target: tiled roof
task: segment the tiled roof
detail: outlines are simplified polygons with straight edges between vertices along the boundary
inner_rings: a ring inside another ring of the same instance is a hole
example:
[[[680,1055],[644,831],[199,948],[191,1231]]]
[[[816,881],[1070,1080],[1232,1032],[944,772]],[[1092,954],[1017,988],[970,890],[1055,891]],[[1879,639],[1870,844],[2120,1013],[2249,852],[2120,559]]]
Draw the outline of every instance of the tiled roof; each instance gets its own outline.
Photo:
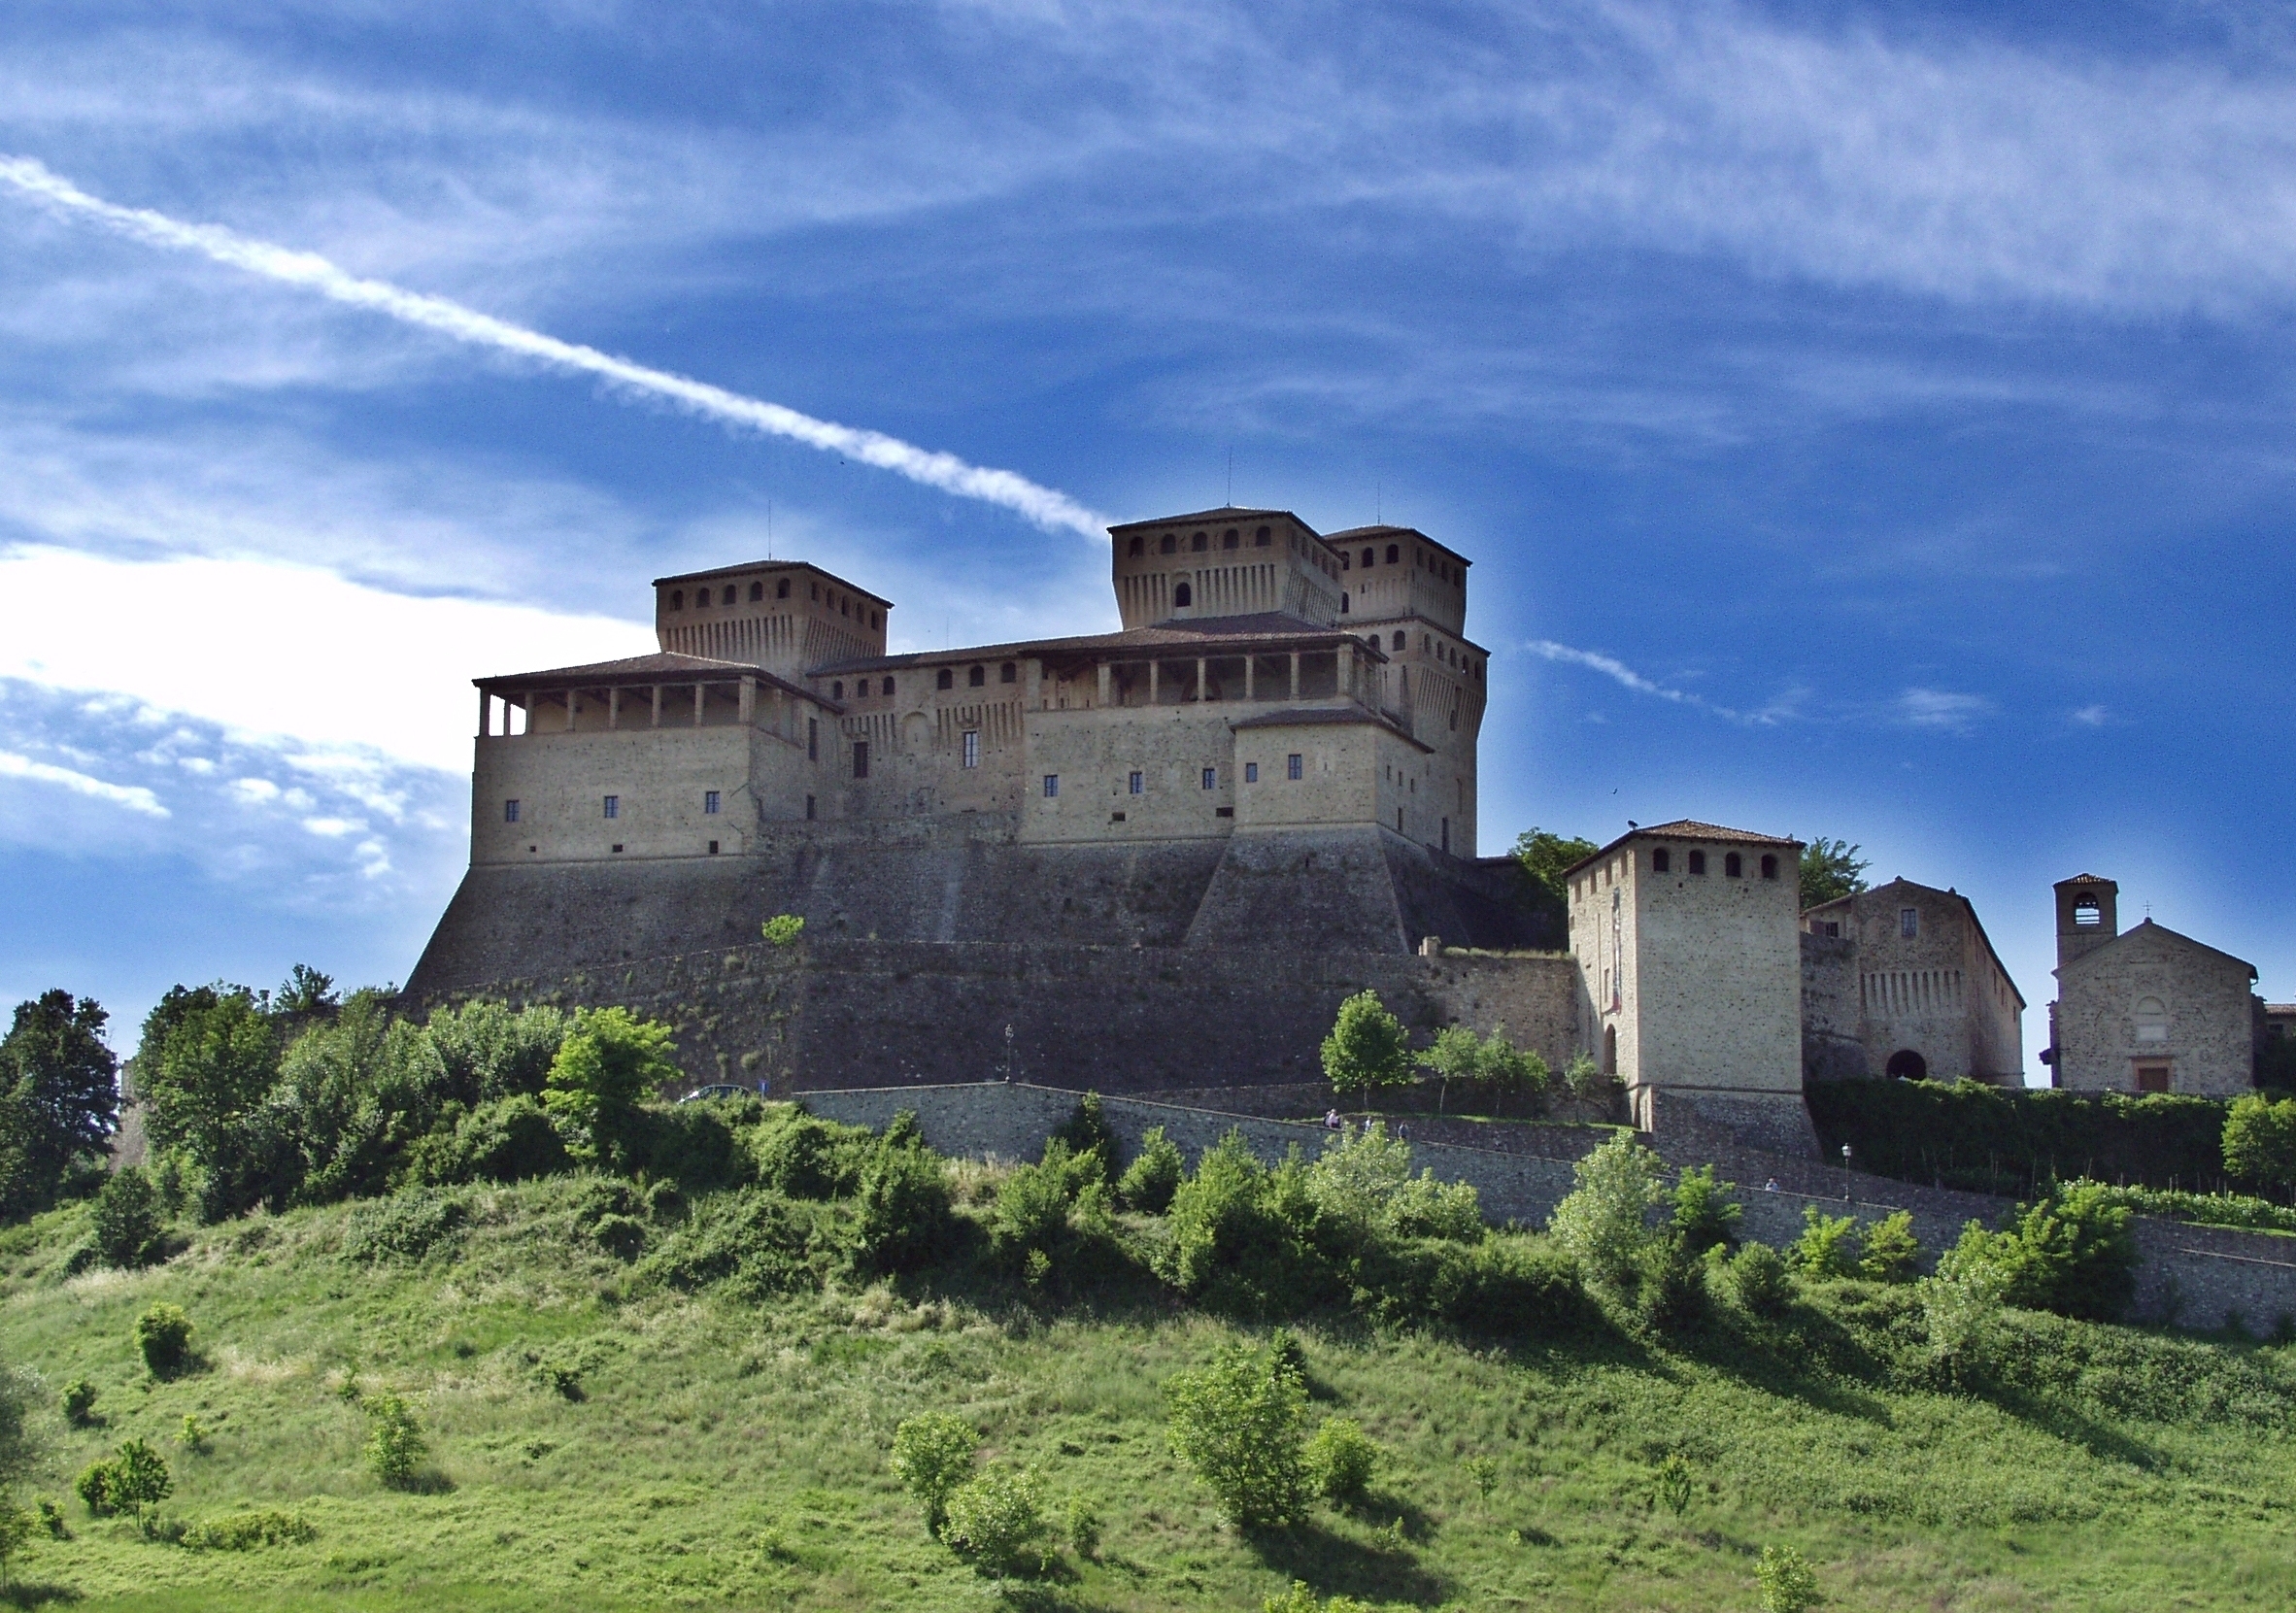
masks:
[[[1296,521],[1312,532],[1313,528],[1289,510],[1251,508],[1225,506],[1219,508],[1186,514],[1165,516],[1117,523],[1109,528],[1112,532],[1146,526],[1168,525],[1270,517],[1282,517]]]
[[[1323,534],[1327,543],[1335,546],[1367,541],[1386,541],[1398,538],[1408,538],[1437,550],[1463,566],[1470,565],[1474,562],[1455,550],[1415,528],[1387,524],[1373,524]]]
[[[664,652],[604,662],[474,679],[476,687],[493,691],[592,685],[713,682],[731,682],[746,678],[836,709],[811,690],[784,680],[751,663]]]
[[[657,578],[652,585],[658,588],[671,584],[712,580],[740,575],[802,570],[817,573],[839,587],[888,609],[893,609],[895,604],[812,562],[795,560],[757,560],[749,562]]]
[[[1347,640],[1365,646],[1365,639],[1346,629],[1319,625],[1278,612],[1170,622],[1118,632],[850,659],[822,665],[807,675],[817,677],[1035,655],[1080,655],[1187,648],[1208,655],[1225,648],[1241,651],[1290,645],[1318,648]]]
[[[1799,850],[1802,843],[1789,837],[1778,837],[1688,820],[1634,828],[1565,870],[1566,875],[1598,860],[1631,839],[1697,840],[1734,844],[1774,846]]]

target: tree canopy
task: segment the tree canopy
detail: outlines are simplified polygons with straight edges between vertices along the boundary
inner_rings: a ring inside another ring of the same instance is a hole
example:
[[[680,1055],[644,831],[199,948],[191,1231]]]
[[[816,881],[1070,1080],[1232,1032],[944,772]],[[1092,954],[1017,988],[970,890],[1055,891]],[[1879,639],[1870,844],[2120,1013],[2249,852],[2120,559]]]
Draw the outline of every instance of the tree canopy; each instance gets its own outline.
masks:
[[[1520,833],[1511,854],[1523,873],[1526,903],[1551,931],[1548,940],[1560,945],[1567,930],[1567,891],[1563,877],[1565,870],[1600,850],[1596,843],[1582,838],[1563,835],[1535,826]]]
[[[1861,846],[1818,836],[1806,843],[1800,858],[1800,898],[1803,911],[1866,891],[1869,885],[1863,876],[1872,863],[1858,856]]]
[[[118,1124],[118,1061],[101,1037],[108,1016],[96,1001],[56,989],[17,1006],[11,1029],[0,1045],[0,1212],[15,1217],[51,1204],[71,1174],[98,1162]]]

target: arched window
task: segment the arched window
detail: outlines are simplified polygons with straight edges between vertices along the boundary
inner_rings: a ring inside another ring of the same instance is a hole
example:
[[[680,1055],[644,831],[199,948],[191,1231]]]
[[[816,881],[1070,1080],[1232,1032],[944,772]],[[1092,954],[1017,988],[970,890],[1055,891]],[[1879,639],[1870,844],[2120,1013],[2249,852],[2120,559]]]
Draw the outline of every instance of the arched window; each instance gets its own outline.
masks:
[[[1773,855],[1764,855],[1761,859],[1761,875],[1763,879],[1773,881],[1778,879],[1778,858]]]
[[[1141,557],[1144,553],[1144,535],[1135,534],[1129,540],[1128,553],[1131,557]]]
[[[1237,529],[1228,529],[1223,533],[1222,544],[1223,550],[1233,550],[1239,547],[1240,537]]]
[[[761,581],[755,581],[750,586],[748,598],[753,602],[760,602],[763,597],[763,586]]]
[[[2074,907],[2074,921],[2076,924],[2084,927],[2098,925],[2102,921],[2101,907],[2097,897],[2091,892],[2081,892],[2077,897]]]
[[[669,594],[669,608],[674,611],[683,610],[685,602],[685,596],[683,590],[674,590]]]
[[[1694,876],[1705,876],[1706,872],[1705,855],[1703,851],[1693,850],[1688,853],[1688,873]]]
[[[737,597],[737,591],[735,586],[728,585],[724,588],[721,603],[726,606],[730,606],[736,603]]]
[[[1192,535],[1191,544],[1192,551],[1198,553],[1205,552],[1208,546],[1208,533],[1201,531],[1198,531]]]
[[[786,599],[790,597],[791,585],[789,580],[785,578],[777,582],[775,598],[780,599]]]
[[[953,688],[953,669],[943,668],[938,671],[936,679],[936,689],[949,689]]]
[[[1176,535],[1168,532],[1163,535],[1160,545],[1160,554],[1170,554],[1176,552]]]
[[[1671,872],[1671,853],[1666,847],[1653,850],[1652,858],[1653,871],[1660,874]]]
[[[833,700],[843,701],[844,696],[844,687],[841,681],[832,682],[831,695]],[[865,694],[865,686],[863,686],[863,690]]]
[[[1183,582],[1175,586],[1173,600],[1175,608],[1186,608],[1192,604],[1192,588],[1190,584]]]
[[[2138,1042],[2165,1044],[2168,1040],[2168,1025],[2165,1004],[2159,997],[2147,995],[2138,1000],[2133,1011],[2135,1038]]]
[[[1403,631],[1399,630],[1394,632],[1392,636],[1391,649],[1396,652],[1401,652],[1405,649],[1406,636]]]
[[[881,691],[883,695],[890,698],[895,694],[895,682],[892,677],[883,678]]]
[[[1340,609],[1342,614],[1346,614],[1349,610],[1349,597],[1344,591],[1342,595]]]
[[[1400,546],[1391,543],[1387,548],[1385,557],[1386,563],[1391,565],[1400,563]]]
[[[1604,1027],[1603,1043],[1602,1071],[1605,1076],[1615,1076],[1617,1072],[1617,1032],[1614,1025]]]
[[[1367,569],[1375,565],[1375,551],[1369,547],[1366,547],[1361,553],[1361,564]]]
[[[1265,524],[1257,528],[1254,541],[1254,547],[1269,547],[1271,540],[1270,528]]]
[[[1724,865],[1725,878],[1738,878],[1742,876],[1742,859],[1739,854],[1733,852],[1725,855]]]
[[[872,630],[880,629],[881,625],[881,620],[880,613],[871,610],[868,617],[869,624]]]
[[[1919,1081],[1927,1078],[1926,1060],[1918,1052],[1905,1048],[1893,1054],[1886,1062],[1885,1074],[1892,1079]]]
[[[979,665],[974,665],[968,669],[968,687],[984,687],[986,682],[986,667]]]

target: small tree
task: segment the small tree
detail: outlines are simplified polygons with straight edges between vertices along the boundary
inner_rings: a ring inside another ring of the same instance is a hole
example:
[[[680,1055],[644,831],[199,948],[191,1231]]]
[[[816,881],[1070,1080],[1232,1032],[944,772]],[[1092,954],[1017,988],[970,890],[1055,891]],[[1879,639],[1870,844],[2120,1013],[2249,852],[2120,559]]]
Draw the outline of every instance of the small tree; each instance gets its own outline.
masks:
[[[1741,1208],[1732,1195],[1735,1184],[1718,1181],[1713,1166],[1685,1167],[1672,1192],[1671,1227],[1687,1257],[1701,1258],[1711,1248],[1735,1248]]]
[[[1764,1549],[1755,1570],[1765,1613],[1803,1613],[1818,1604],[1820,1597],[1814,1573],[1800,1553],[1792,1546],[1771,1546]]]
[[[903,1421],[895,1429],[891,1461],[892,1470],[924,1510],[929,1532],[940,1535],[950,1496],[971,1477],[980,1436],[968,1422],[950,1413],[927,1412]]]
[[[17,1006],[9,1032],[0,1042],[0,1215],[22,1215],[47,1207],[75,1173],[100,1161],[108,1140],[118,1127],[117,1061],[102,1039],[107,1015],[96,1001],[56,989]]]
[[[668,1025],[636,1018],[621,1007],[579,1011],[549,1070],[543,1102],[553,1117],[569,1135],[569,1150],[580,1159],[621,1169],[629,1165],[637,1118],[644,1099],[680,1073],[671,1056],[675,1045]]]
[[[427,1454],[427,1446],[412,1407],[397,1393],[386,1390],[366,1397],[363,1406],[369,1421],[369,1431],[364,1450],[371,1468],[383,1483],[395,1489],[410,1483]]]
[[[1321,1046],[1322,1066],[1335,1091],[1343,1094],[1363,1092],[1373,1088],[1406,1084],[1410,1078],[1411,1060],[1404,1025],[1387,1009],[1374,991],[1367,990],[1347,998],[1341,1005],[1332,1031]]]
[[[1506,1038],[1504,1025],[1501,1025],[1482,1045],[1479,1074],[1492,1090],[1496,1109],[1510,1095],[1525,1095],[1536,1102],[1543,1094],[1551,1079],[1550,1066],[1537,1051],[1514,1047]]]
[[[1632,1280],[1645,1252],[1659,1236],[1648,1223],[1648,1211],[1663,1200],[1661,1160],[1650,1151],[1621,1132],[1589,1153],[1574,1164],[1575,1190],[1557,1206],[1549,1229],[1575,1261],[1588,1281],[1605,1287],[1622,1287]]]
[[[1788,1264],[1797,1271],[1813,1279],[1833,1279],[1855,1275],[1858,1265],[1858,1245],[1855,1217],[1829,1217],[1812,1205],[1804,1206],[1805,1229],[1788,1253]]]
[[[127,1166],[109,1175],[98,1193],[89,1218],[96,1255],[108,1266],[132,1269],[163,1259],[165,1220],[158,1192],[143,1169]]]
[[[1664,1505],[1678,1519],[1685,1513],[1693,1497],[1695,1491],[1694,1477],[1688,1459],[1679,1452],[1668,1454],[1659,1465],[1654,1476],[1653,1492],[1656,1502]]]
[[[1921,1255],[1921,1247],[1912,1227],[1910,1212],[1897,1211],[1870,1228],[1865,1238],[1864,1251],[1858,1266],[1858,1274],[1872,1281],[1895,1284],[1910,1281],[1917,1272]]]
[[[190,1319],[180,1306],[165,1302],[154,1304],[138,1318],[136,1325],[137,1345],[152,1377],[165,1381],[180,1375],[191,1362],[190,1341],[194,1330]]]
[[[1792,1298],[1792,1289],[1784,1260],[1775,1249],[1761,1243],[1749,1243],[1741,1247],[1724,1269],[1726,1293],[1739,1306],[1752,1315],[1770,1317],[1781,1314]]]
[[[1164,1127],[1156,1126],[1144,1132],[1138,1153],[1118,1183],[1118,1196],[1124,1205],[1143,1213],[1161,1215],[1168,1211],[1174,1193],[1185,1174],[1185,1159],[1179,1148],[1167,1139]]]
[[[805,924],[803,917],[787,914],[779,914],[764,921],[761,929],[762,937],[766,943],[778,949],[785,949],[793,945],[801,937]]]
[[[94,1420],[94,1408],[99,1393],[96,1387],[85,1378],[79,1378],[66,1385],[61,1393],[60,1404],[66,1423],[75,1428],[88,1427]]]
[[[1273,1349],[1258,1350],[1232,1344],[1220,1351],[1208,1367],[1176,1373],[1165,1386],[1171,1449],[1213,1494],[1226,1518],[1240,1529],[1285,1525],[1302,1515],[1309,1488],[1302,1451],[1307,1394],[1297,1370]]]
[[[2258,1092],[2240,1095],[2231,1105],[2223,1128],[2222,1149],[2225,1165],[2230,1174],[2261,1190],[2284,1195],[2296,1189],[2296,1099],[2273,1100]]]
[[[1307,1444],[1304,1457],[1308,1474],[1317,1492],[1334,1502],[1351,1503],[1364,1497],[1383,1454],[1354,1419],[1326,1418]]]
[[[1600,1063],[1589,1054],[1582,1050],[1574,1055],[1563,1072],[1562,1081],[1572,1096],[1583,1100],[1599,1095],[1612,1079],[1604,1073]]]
[[[994,1468],[957,1487],[948,1496],[942,1537],[951,1548],[982,1571],[1001,1575],[1023,1570],[1041,1571],[1049,1560],[1047,1541],[1049,1529],[1043,1516],[1038,1489],[1032,1473]]]
[[[93,1464],[80,1475],[75,1488],[92,1514],[122,1512],[141,1518],[146,1508],[154,1506],[172,1492],[172,1479],[163,1457],[147,1442],[139,1438],[122,1443],[112,1460]]]
[[[1438,1116],[1447,1106],[1448,1086],[1454,1080],[1472,1082],[1481,1075],[1485,1061],[1483,1041],[1472,1029],[1462,1025],[1449,1025],[1439,1031],[1433,1045],[1415,1056],[1416,1065],[1432,1072],[1438,1081]]]
[[[1819,836],[1806,844],[1800,859],[1800,903],[1804,911],[1865,891],[1868,887],[1863,875],[1871,862],[1858,857],[1860,846]]]

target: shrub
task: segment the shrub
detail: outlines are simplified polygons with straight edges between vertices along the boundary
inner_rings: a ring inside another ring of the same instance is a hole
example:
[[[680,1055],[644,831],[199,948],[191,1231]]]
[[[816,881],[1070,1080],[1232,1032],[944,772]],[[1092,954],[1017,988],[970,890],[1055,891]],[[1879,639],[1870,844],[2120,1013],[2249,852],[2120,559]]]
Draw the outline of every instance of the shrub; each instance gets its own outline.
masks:
[[[1090,1560],[1097,1556],[1102,1533],[1102,1522],[1097,1508],[1084,1496],[1072,1496],[1066,1504],[1064,1531],[1071,1547],[1079,1557]]]
[[[941,1532],[950,1496],[970,1478],[980,1436],[968,1422],[950,1413],[929,1412],[904,1420],[895,1429],[891,1460],[892,1470],[924,1511],[929,1529],[937,1535]]]
[[[36,1504],[38,1520],[41,1528],[50,1537],[59,1540],[71,1540],[73,1535],[64,1513],[57,1503],[43,1497]]]
[[[1319,1600],[1304,1581],[1294,1580],[1285,1595],[1264,1597],[1262,1613],[1372,1613],[1370,1606],[1343,1595],[1335,1595],[1327,1601]]]
[[[1171,1449],[1212,1493],[1226,1517],[1237,1527],[1258,1528],[1286,1524],[1301,1515],[1308,1491],[1302,1449],[1307,1399],[1300,1376],[1272,1351],[1232,1345],[1223,1348],[1207,1367],[1175,1374],[1165,1386]]]
[[[177,1443],[187,1450],[201,1454],[208,1448],[209,1433],[195,1414],[186,1413],[176,1436]]]
[[[1034,1476],[1027,1471],[993,1469],[958,1486],[948,1496],[942,1538],[952,1549],[983,1571],[1001,1575],[1023,1570],[1041,1571],[1048,1562],[1047,1533]]]
[[[1097,1154],[1097,1179],[1112,1185],[1115,1181],[1121,1150],[1118,1138],[1104,1118],[1101,1100],[1097,1092],[1087,1091],[1069,1119],[1050,1135],[1065,1144],[1080,1165]]]
[[[1787,1252],[1787,1264],[1794,1270],[1812,1279],[1827,1280],[1854,1275],[1857,1264],[1856,1218],[1852,1217],[1830,1217],[1811,1204],[1804,1207],[1805,1230]]]
[[[1639,1326],[1663,1333],[1679,1333],[1695,1327],[1707,1315],[1707,1296],[1704,1279],[1704,1261],[1692,1256],[1681,1237],[1670,1234],[1653,1239],[1638,1256],[1633,1283],[1634,1319]]]
[[[183,1533],[181,1544],[194,1550],[244,1551],[269,1545],[308,1543],[318,1537],[318,1529],[298,1513],[275,1510],[237,1512],[193,1524]]]
[[[122,1443],[112,1460],[92,1464],[81,1474],[74,1487],[92,1514],[101,1515],[118,1512],[140,1515],[144,1508],[156,1505],[172,1492],[172,1478],[162,1455],[140,1437]]]
[[[1660,1160],[1654,1153],[1621,1132],[1586,1155],[1574,1166],[1575,1190],[1558,1205],[1550,1225],[1551,1233],[1578,1264],[1588,1282],[1618,1289],[1631,1283],[1655,1233],[1648,1224],[1648,1211],[1662,1199]]]
[[[1046,1143],[1041,1163],[1018,1167],[999,1187],[991,1223],[992,1243],[999,1256],[1018,1264],[1031,1252],[1053,1253],[1064,1240],[1069,1207],[1078,1190],[1076,1163],[1065,1143],[1056,1138]]]
[[[1405,1027],[1368,989],[1347,998],[1340,1006],[1333,1029],[1321,1045],[1322,1068],[1336,1092],[1345,1094],[1373,1088],[1406,1084],[1410,1078],[1411,1060]]]
[[[482,1181],[509,1183],[557,1174],[571,1168],[571,1159],[564,1143],[539,1099],[525,1092],[485,1101],[457,1115],[452,1126],[425,1135],[411,1152],[409,1173],[418,1182],[434,1185],[456,1185]]]
[[[109,1175],[97,1195],[89,1218],[96,1256],[107,1265],[119,1268],[132,1268],[153,1263],[165,1259],[165,1220],[157,1190],[142,1169],[128,1166]]]
[[[1767,1613],[1803,1613],[1818,1604],[1820,1597],[1814,1573],[1800,1553],[1790,1546],[1771,1546],[1764,1549],[1756,1568],[1762,1602]]]
[[[62,1413],[67,1423],[74,1427],[88,1427],[94,1422],[94,1409],[100,1391],[85,1378],[79,1378],[66,1385],[61,1393],[60,1401]]]
[[[16,1504],[12,1497],[0,1493],[0,1580],[8,1579],[13,1562],[31,1541],[40,1529],[40,1521],[31,1510]]]
[[[2224,1121],[2221,1143],[2225,1167],[2231,1175],[2258,1188],[2286,1194],[2296,1188],[2296,1098],[2274,1100],[2259,1092],[2250,1092],[2234,1099]]]
[[[637,1269],[689,1293],[723,1283],[736,1295],[751,1300],[816,1288],[845,1255],[836,1238],[834,1213],[828,1206],[794,1202],[765,1189],[747,1189],[710,1195],[696,1202],[683,1224],[674,1228]]]
[[[366,1397],[363,1406],[369,1421],[369,1432],[363,1449],[370,1466],[382,1483],[396,1489],[410,1484],[428,1452],[413,1408],[397,1393],[386,1390]]]
[[[856,1192],[867,1160],[878,1140],[863,1128],[827,1122],[791,1109],[749,1130],[747,1141],[759,1183],[793,1198],[826,1200]]]
[[[1596,1096],[1614,1084],[1614,1078],[1606,1074],[1593,1057],[1582,1050],[1573,1057],[1564,1070],[1562,1079],[1566,1088],[1573,1096],[1582,1100]]]
[[[1694,1495],[1695,1488],[1692,1470],[1687,1459],[1679,1452],[1669,1454],[1659,1465],[1654,1476],[1653,1494],[1655,1503],[1664,1505],[1678,1519],[1685,1513]]]
[[[1383,1453],[1354,1419],[1326,1418],[1305,1447],[1304,1458],[1308,1476],[1317,1493],[1334,1501],[1347,1504],[1362,1499],[1369,1485]]]
[[[1957,1275],[1986,1270],[1992,1289],[2004,1303],[2089,1320],[2108,1321],[2117,1318],[2133,1294],[2136,1250],[2130,1227],[2131,1212],[2101,1185],[2087,1184],[2056,1190],[2045,1199],[2020,1208],[2009,1228],[1990,1233],[1972,1222],[1950,1255]]]
[[[1674,1235],[1682,1242],[1688,1257],[1703,1257],[1709,1248],[1735,1248],[1738,1242],[1737,1227],[1743,1210],[1732,1195],[1735,1184],[1717,1181],[1713,1166],[1684,1168],[1673,1190],[1671,1223]]]
[[[1723,1268],[1725,1291],[1735,1303],[1747,1312],[1758,1316],[1773,1317],[1782,1314],[1793,1296],[1784,1258],[1775,1250],[1764,1244],[1750,1243],[1741,1247]]]
[[[1922,1249],[1912,1227],[1911,1213],[1898,1210],[1871,1227],[1865,1235],[1863,1255],[1858,1263],[1858,1275],[1873,1281],[1894,1284],[1909,1282],[1917,1275]]]
[[[569,1151],[577,1159],[625,1170],[628,1166],[643,1100],[679,1075],[670,1026],[634,1017],[621,1007],[578,1011],[551,1065],[543,1103],[568,1139]]]
[[[457,1239],[468,1221],[468,1203],[458,1193],[425,1188],[410,1188],[385,1198],[354,1205],[347,1215],[339,1250],[343,1259],[365,1262],[421,1260],[431,1249]]]
[[[1118,1199],[1128,1207],[1147,1214],[1164,1215],[1169,1208],[1176,1189],[1185,1174],[1185,1159],[1178,1147],[1167,1139],[1163,1126],[1153,1127],[1144,1132],[1138,1153],[1118,1183]]]
[[[855,1265],[867,1273],[886,1273],[916,1269],[940,1256],[954,1240],[956,1225],[942,1158],[919,1144],[895,1141],[891,1132],[872,1153],[858,1194],[859,1219],[855,1233]]]
[[[172,1379],[186,1369],[192,1361],[190,1342],[194,1327],[183,1308],[164,1302],[152,1305],[137,1319],[135,1339],[152,1377],[163,1380]]]
[[[784,913],[776,915],[764,921],[761,926],[761,936],[766,943],[778,949],[791,947],[799,939],[805,926],[805,921],[802,917]]]

